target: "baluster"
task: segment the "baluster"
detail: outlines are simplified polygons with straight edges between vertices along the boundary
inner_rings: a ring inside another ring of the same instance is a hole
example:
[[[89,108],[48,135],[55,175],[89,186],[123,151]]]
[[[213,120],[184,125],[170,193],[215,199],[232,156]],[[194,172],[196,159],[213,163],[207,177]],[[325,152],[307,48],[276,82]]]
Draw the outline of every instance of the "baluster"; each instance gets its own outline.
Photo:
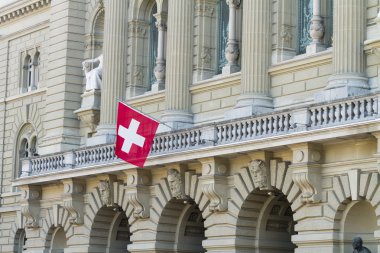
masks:
[[[373,114],[378,114],[378,99],[377,97],[373,99],[372,110]]]
[[[329,115],[328,115],[330,122],[330,123],[334,123],[335,122],[334,113],[335,107],[334,105],[330,107],[329,111]]]
[[[365,108],[365,103],[368,101],[364,100],[363,101],[359,101],[359,118],[363,118],[366,117]]]
[[[288,114],[287,113],[284,117],[284,128],[285,132],[288,132],[289,131],[290,119],[290,115]]]
[[[328,124],[329,123],[328,121],[328,117],[327,119],[328,115],[328,107],[323,107],[325,108],[321,108],[322,116],[322,125]]]

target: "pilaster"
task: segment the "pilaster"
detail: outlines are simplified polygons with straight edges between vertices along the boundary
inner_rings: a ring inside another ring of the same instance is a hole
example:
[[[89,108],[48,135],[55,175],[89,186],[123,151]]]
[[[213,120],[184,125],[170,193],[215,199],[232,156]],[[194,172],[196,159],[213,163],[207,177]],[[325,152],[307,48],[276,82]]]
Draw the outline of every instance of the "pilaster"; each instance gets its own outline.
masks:
[[[46,110],[44,121],[45,136],[39,149],[39,155],[44,154],[58,152],[78,147],[80,143],[79,122],[74,113],[74,108],[80,108],[82,90],[83,76],[81,65],[84,55],[85,16],[86,12],[85,2],[81,1],[75,1],[63,0],[61,1],[52,1],[51,5],[50,29],[48,43],[49,52],[47,58],[49,59],[47,75]]]
[[[128,7],[129,1],[110,0],[105,2],[105,16],[104,47],[104,62],[101,101],[101,108],[100,121],[97,130],[96,139],[93,144],[109,143],[115,140],[116,131],[115,127],[116,125],[117,105],[118,101],[123,101],[125,97],[127,78],[128,33]]]
[[[271,46],[272,42],[272,25],[271,21],[272,11],[272,1],[262,0],[255,1],[243,1],[243,7],[244,13],[251,13],[248,15],[243,15],[242,57],[241,84],[241,95],[239,96],[237,104],[234,109],[225,115],[226,118],[235,118],[253,115],[273,110],[272,99],[270,96],[270,80],[268,70],[271,63],[271,58],[272,50]]]
[[[192,83],[193,57],[193,32],[194,28],[193,21],[193,1],[183,0],[169,0],[168,21],[168,28],[167,35],[168,39],[167,48],[170,48],[167,53],[167,62],[166,85],[165,93],[166,103],[166,108],[161,120],[172,128],[184,128],[192,125],[193,117],[191,110],[191,97],[189,87]]]
[[[81,225],[84,221],[84,202],[85,184],[84,182],[76,179],[66,179],[62,181],[64,187],[64,191],[62,195],[63,201],[63,207],[68,211],[69,215],[69,223],[76,225]]]

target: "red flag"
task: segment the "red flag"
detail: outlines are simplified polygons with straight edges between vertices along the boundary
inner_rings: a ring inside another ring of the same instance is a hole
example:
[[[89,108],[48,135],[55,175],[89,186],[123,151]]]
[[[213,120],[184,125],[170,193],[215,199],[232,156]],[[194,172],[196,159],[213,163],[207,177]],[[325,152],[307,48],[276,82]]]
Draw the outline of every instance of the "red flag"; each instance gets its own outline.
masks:
[[[142,168],[143,167],[151,148],[155,134],[159,125],[159,122],[139,112],[127,105],[119,101],[118,106],[117,127],[116,129],[117,133],[115,154],[117,156],[125,161]]]

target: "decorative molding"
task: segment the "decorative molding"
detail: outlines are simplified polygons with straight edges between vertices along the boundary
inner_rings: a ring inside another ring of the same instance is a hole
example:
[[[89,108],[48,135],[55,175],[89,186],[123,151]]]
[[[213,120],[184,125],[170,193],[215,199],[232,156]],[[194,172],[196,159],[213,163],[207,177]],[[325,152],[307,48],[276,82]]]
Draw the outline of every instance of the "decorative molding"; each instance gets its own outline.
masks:
[[[72,179],[68,179],[62,181],[64,185],[64,192],[62,196],[63,198],[63,207],[68,211],[69,215],[69,220],[70,224],[78,225],[83,224],[84,220],[84,198],[83,194],[85,193],[85,186],[84,182],[78,180]]]
[[[21,6],[17,6],[17,7],[10,10],[5,10],[5,12],[0,14],[0,25],[4,24],[4,23],[12,20],[32,12],[36,11],[45,7],[49,6],[51,2],[51,0],[37,0],[30,3],[30,1],[26,2],[28,4],[22,3],[25,5]]]
[[[223,212],[228,210],[228,201],[227,197],[228,187],[227,177],[228,173],[228,160],[220,158],[214,157],[202,159],[200,161],[202,164],[202,177],[201,175],[200,180],[202,187],[202,191],[210,201],[209,208],[210,212]]]
[[[39,186],[25,185],[27,186],[22,186],[21,189],[23,191],[20,202],[21,210],[22,215],[25,217],[25,228],[31,229],[35,229],[39,227],[40,202],[41,198],[41,187]]]
[[[322,153],[322,149],[319,145],[311,143],[303,143],[299,144],[290,146],[293,151],[293,164],[291,165],[292,171],[292,177],[294,182],[300,189],[302,193],[301,196],[301,201],[304,203],[317,203],[321,201],[322,184],[321,173]]]
[[[150,214],[150,185],[151,179],[150,172],[145,170],[137,169],[133,169],[124,172],[127,176],[126,187],[126,193],[127,199],[129,203],[133,208],[133,216],[136,218],[140,218],[142,219],[149,218]]]

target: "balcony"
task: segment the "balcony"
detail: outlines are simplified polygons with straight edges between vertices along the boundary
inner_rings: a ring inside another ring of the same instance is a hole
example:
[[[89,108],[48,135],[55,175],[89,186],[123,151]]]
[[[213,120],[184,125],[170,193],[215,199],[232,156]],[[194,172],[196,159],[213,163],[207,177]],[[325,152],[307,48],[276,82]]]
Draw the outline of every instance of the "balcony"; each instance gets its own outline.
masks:
[[[267,148],[271,146],[289,145],[289,141],[295,142],[300,141],[314,141],[324,138],[334,138],[380,130],[380,117],[378,116],[379,100],[379,93],[326,103],[313,104],[309,106],[280,111],[242,119],[218,122],[213,124],[202,125],[187,129],[163,133],[156,135],[147,162],[147,167],[168,163],[200,158],[210,155],[221,155],[249,151],[263,146],[253,145],[265,140]],[[66,152],[48,155],[22,160],[22,170],[19,178],[15,180],[14,185],[20,185],[25,183],[55,180],[69,177],[116,171],[134,167],[130,164],[126,164],[116,157],[114,152],[115,146],[112,144],[80,148]],[[360,130],[360,126],[367,126]]]

